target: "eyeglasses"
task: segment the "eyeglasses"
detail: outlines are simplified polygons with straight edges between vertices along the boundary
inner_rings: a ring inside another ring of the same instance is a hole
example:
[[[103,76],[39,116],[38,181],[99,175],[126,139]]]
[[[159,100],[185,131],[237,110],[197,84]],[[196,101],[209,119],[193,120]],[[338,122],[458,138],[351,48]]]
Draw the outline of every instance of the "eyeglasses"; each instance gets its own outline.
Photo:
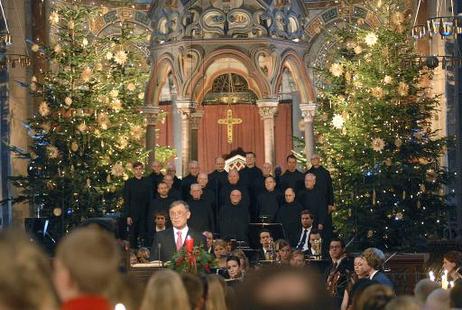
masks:
[[[183,212],[170,212],[170,218],[182,217],[182,216],[186,215],[186,212],[182,211]]]

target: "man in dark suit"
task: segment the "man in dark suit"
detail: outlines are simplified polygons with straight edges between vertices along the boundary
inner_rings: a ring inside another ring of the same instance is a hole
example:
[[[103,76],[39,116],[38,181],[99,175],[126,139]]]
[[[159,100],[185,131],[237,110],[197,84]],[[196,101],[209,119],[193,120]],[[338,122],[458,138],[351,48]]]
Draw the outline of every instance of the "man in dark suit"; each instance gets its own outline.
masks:
[[[264,229],[262,230],[261,230],[259,235],[261,247],[259,250],[258,257],[259,255],[258,260],[273,260],[276,258],[275,255],[275,250],[272,246],[273,244],[273,240],[271,234],[269,230]]]
[[[380,284],[387,286],[393,289],[394,287],[393,283],[382,271],[383,265],[385,261],[385,257],[384,253],[380,250],[376,248],[368,248],[363,251],[362,255],[361,255],[366,263],[365,266],[365,270],[367,271],[369,279],[376,281]]]
[[[193,239],[195,245],[200,245],[204,243],[204,237],[198,232],[193,231],[188,227],[187,222],[191,215],[189,208],[186,202],[179,200],[172,203],[169,209],[169,215],[173,227],[167,229],[159,233],[155,234],[151,252],[151,260],[160,260],[164,262],[170,260],[174,254],[182,248],[186,239],[188,236]]]
[[[314,216],[313,215],[309,210],[303,210],[300,215],[301,228],[299,232],[298,242],[294,245],[296,249],[302,251],[304,254],[311,255],[311,249],[309,241],[311,232],[313,229]]]

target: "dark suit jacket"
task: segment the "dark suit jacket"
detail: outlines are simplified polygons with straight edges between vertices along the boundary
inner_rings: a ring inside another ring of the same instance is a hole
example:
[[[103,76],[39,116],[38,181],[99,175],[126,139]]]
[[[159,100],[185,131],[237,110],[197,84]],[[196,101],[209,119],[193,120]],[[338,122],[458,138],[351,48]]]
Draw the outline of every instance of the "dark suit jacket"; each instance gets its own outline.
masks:
[[[383,272],[379,271],[373,276],[372,280],[377,281],[378,283],[383,285],[388,286],[393,289],[394,289],[394,285],[393,283]]]
[[[176,252],[177,252],[176,247],[173,226],[163,231],[155,234],[151,250],[151,260],[160,260],[164,262],[169,261]],[[189,228],[187,235],[192,237],[194,240],[194,245],[205,245],[205,238],[199,233],[194,231]]]

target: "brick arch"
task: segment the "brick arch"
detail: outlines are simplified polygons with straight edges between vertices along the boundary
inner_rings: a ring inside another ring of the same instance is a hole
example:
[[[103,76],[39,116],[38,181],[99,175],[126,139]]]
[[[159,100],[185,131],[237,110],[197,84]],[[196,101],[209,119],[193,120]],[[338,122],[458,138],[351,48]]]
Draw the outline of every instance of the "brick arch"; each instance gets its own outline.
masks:
[[[305,64],[298,54],[292,50],[284,52],[281,58],[281,63],[273,89],[274,94],[279,94],[280,84],[281,86],[284,70],[286,67],[292,75],[294,82],[295,82],[300,93],[302,103],[306,103],[315,101],[315,95],[313,85],[311,80],[305,68]]]
[[[271,87],[265,79],[259,72],[249,56],[239,50],[231,48],[227,48],[223,49],[219,49],[209,54],[195,74],[184,86],[182,93],[183,97],[188,98],[194,98],[196,103],[201,103],[207,91],[211,89],[214,79],[221,74],[229,73],[233,73],[241,75],[248,82],[249,88],[256,94],[258,98],[263,98],[269,96],[271,93]],[[246,70],[242,70],[241,68],[233,67],[222,68],[206,75],[204,74],[213,63],[224,58],[231,58],[235,60],[246,68]]]

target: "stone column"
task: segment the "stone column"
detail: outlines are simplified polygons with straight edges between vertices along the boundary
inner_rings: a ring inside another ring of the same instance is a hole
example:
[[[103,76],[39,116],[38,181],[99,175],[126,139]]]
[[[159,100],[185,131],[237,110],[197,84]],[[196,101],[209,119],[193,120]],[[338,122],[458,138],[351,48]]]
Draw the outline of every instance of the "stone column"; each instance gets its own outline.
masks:
[[[300,107],[305,126],[304,125],[305,148],[305,152],[308,164],[314,152],[314,131],[313,122],[315,114],[316,108],[316,104],[311,102],[307,104],[300,104]]]
[[[274,166],[275,160],[274,144],[275,139],[274,134],[274,117],[277,112],[278,106],[278,99],[264,99],[256,101],[258,106],[260,115],[264,123],[264,140],[265,158],[265,162],[271,162]]]
[[[160,107],[153,104],[149,104],[142,107],[141,110],[145,116],[147,120],[146,139],[146,149],[149,153],[148,162],[149,167],[155,159],[156,135],[156,126],[158,118],[160,111]]]
[[[198,160],[198,131],[201,119],[202,119],[204,112],[203,110],[197,110],[191,114],[191,160]]]
[[[176,99],[176,105],[177,109],[180,114],[181,118],[181,134],[182,154],[176,154],[181,157],[182,167],[182,176],[185,176],[187,169],[189,161],[190,163],[191,149],[191,115],[193,111],[193,102],[190,100],[184,100]]]

